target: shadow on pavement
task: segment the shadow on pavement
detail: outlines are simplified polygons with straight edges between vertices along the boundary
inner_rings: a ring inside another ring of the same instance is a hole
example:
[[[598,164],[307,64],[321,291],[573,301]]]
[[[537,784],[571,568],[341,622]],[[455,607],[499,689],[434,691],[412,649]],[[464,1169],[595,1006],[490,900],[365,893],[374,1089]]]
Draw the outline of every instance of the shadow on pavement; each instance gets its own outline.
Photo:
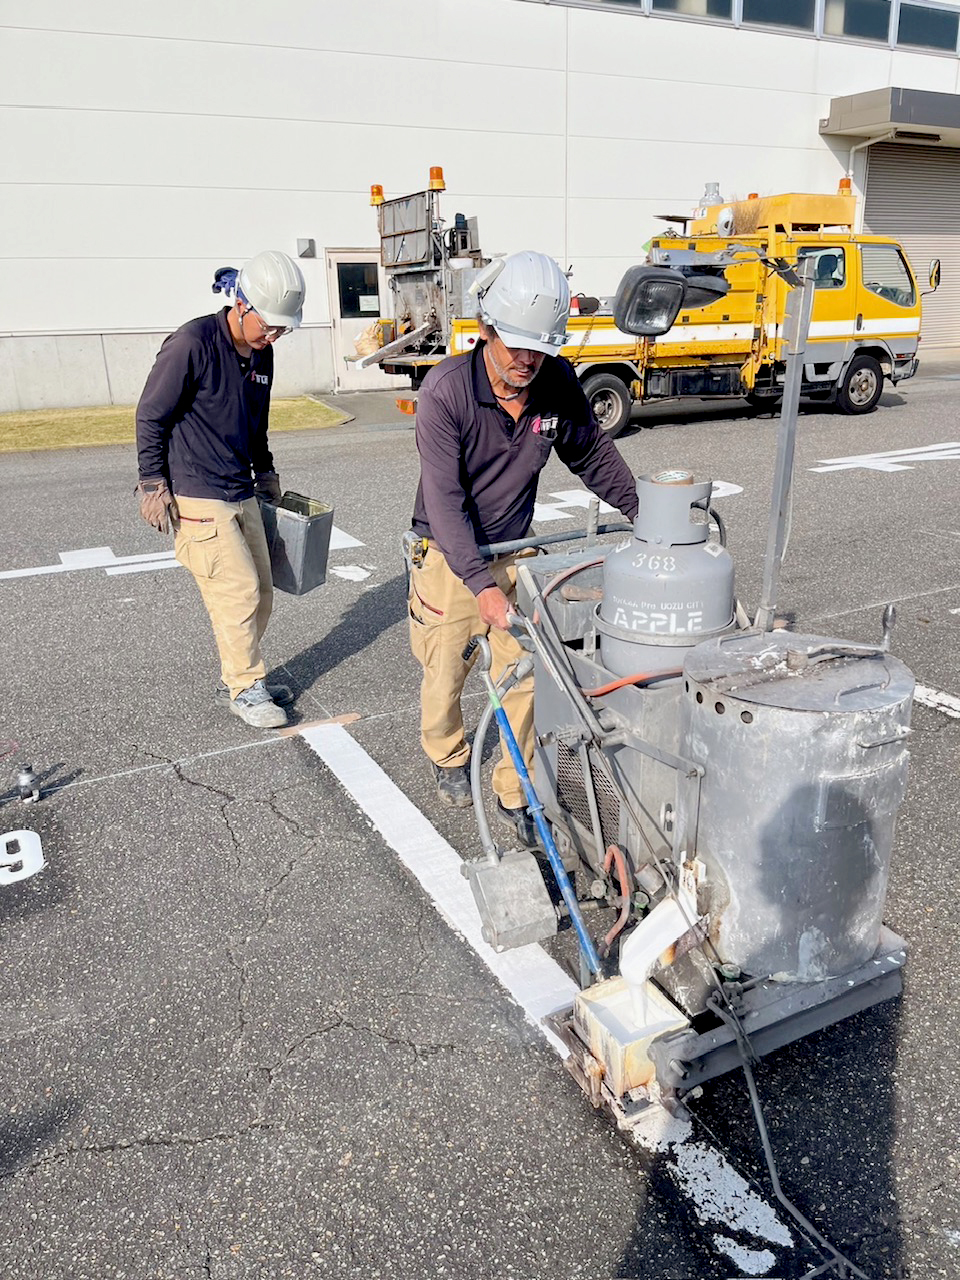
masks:
[[[7,1117],[0,1121],[0,1177],[8,1177],[32,1162],[34,1158],[80,1111],[80,1105],[77,1100],[68,1097],[58,1099],[30,1115],[22,1118]]]
[[[284,664],[282,671],[291,678],[298,689],[305,692],[320,678],[350,658],[364,651],[378,636],[406,615],[406,595],[405,576],[401,573],[388,581],[361,593],[351,607],[332,630]]]

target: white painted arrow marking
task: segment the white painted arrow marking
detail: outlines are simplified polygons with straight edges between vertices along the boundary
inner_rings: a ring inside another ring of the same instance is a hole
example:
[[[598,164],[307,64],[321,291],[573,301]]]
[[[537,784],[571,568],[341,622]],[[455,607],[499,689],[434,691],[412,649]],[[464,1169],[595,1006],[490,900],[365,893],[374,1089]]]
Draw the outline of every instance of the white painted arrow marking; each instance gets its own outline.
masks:
[[[960,459],[960,442],[946,442],[911,449],[887,451],[822,460],[820,465],[809,468],[814,472],[829,472],[856,469],[863,469],[881,472],[893,472],[913,469],[916,464],[929,461]]]

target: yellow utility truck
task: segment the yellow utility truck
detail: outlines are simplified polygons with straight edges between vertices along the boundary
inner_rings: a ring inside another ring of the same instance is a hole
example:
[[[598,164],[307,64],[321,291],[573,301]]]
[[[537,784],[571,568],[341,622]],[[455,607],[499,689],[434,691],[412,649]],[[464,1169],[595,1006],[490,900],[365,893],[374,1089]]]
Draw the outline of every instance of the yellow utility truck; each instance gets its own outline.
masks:
[[[688,273],[715,274],[706,257],[737,244],[755,252],[724,270],[730,291],[706,307],[681,312],[669,333],[657,338],[633,338],[616,328],[611,299],[574,296],[564,356],[573,364],[599,424],[614,436],[628,423],[632,405],[688,397],[703,399],[744,397],[754,405],[774,407],[782,390],[785,367],[784,319],[788,286],[764,260],[781,259],[795,265],[810,257],[816,286],[802,394],[835,404],[843,413],[862,414],[875,408],[886,378],[894,384],[916,373],[921,321],[920,289],[902,246],[887,237],[855,234],[855,199],[845,178],[835,195],[793,193],[703,204],[690,218],[669,218],[680,226],[651,240],[646,261],[655,264],[671,252],[686,251]],[[382,260],[393,301],[393,319],[379,321],[378,346],[362,363],[378,363],[389,374],[408,375],[415,390],[431,366],[447,355],[467,352],[479,339],[470,285],[487,260],[481,253],[476,221],[459,214],[447,229],[438,215],[443,172],[433,169],[431,189],[387,202],[375,186],[370,199],[379,206]],[[930,264],[931,288],[939,281],[939,262]],[[695,256],[703,253],[706,265],[698,269]]]

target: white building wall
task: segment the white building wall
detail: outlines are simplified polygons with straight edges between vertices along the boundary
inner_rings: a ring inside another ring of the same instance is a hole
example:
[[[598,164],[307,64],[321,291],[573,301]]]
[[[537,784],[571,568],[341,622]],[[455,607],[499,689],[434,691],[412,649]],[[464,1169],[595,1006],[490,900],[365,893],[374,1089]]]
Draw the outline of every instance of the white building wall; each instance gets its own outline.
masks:
[[[448,185],[443,209],[477,215],[487,253],[537,247],[574,268],[575,289],[609,294],[659,225],[656,213],[689,211],[709,179],[719,181],[726,197],[788,189],[834,190],[848,154],[817,134],[830,98],[889,85],[958,92],[958,59],[628,13],[506,0],[420,0],[413,8],[387,0],[288,0],[269,7],[249,0],[168,0],[162,5],[116,0],[0,0],[0,365],[0,407],[134,400],[162,333],[218,304],[209,289],[214,269],[271,246],[295,253],[297,238],[314,238],[319,257],[300,261],[307,279],[306,332],[284,340],[278,360],[282,392],[331,386],[330,313],[322,248],[374,246],[377,222],[367,200],[371,181],[395,195],[424,186],[430,165],[443,165]]]

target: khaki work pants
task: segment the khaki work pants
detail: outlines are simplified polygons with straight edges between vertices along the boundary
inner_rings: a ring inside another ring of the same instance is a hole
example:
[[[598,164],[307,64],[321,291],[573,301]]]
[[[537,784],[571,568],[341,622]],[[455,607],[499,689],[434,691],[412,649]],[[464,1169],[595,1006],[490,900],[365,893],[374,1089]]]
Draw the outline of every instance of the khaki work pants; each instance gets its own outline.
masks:
[[[421,568],[412,567],[409,600],[411,650],[424,671],[421,689],[421,742],[427,757],[442,768],[466,765],[471,753],[465,737],[460,701],[464,683],[472,663],[463,663],[462,653],[472,635],[486,635],[492,650],[492,677],[496,683],[507,669],[525,654],[512,634],[483,624],[475,595],[449,567],[441,551],[430,546]],[[533,724],[533,679],[530,675],[503,698],[503,706],[532,777],[534,739]],[[501,757],[494,769],[493,789],[505,807],[518,808],[527,805],[518,776],[501,737]],[[515,599],[517,556],[504,556],[489,566],[497,584],[511,602]]]
[[[210,617],[220,657],[222,678],[232,699],[266,675],[260,645],[272,609],[273,589],[269,552],[257,498],[235,503],[176,495],[181,520],[175,541],[175,558],[193,574]]]

